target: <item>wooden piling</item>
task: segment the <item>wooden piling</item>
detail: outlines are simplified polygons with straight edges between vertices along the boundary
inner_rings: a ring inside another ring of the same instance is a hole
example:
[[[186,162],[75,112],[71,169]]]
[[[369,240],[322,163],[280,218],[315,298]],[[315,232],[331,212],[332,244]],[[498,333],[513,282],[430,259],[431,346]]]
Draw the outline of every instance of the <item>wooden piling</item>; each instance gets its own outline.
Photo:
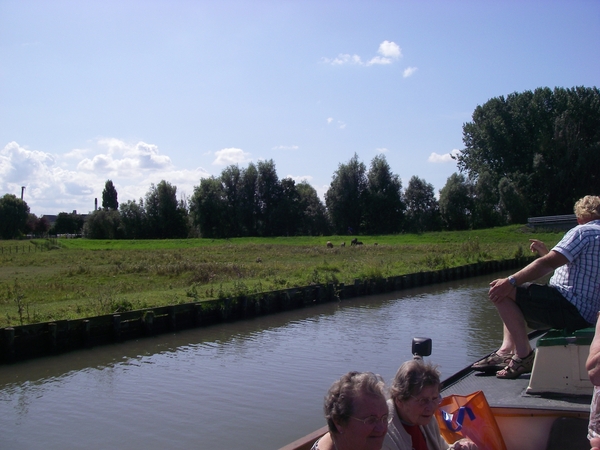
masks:
[[[57,324],[55,323],[48,323],[48,332],[50,348],[51,352],[55,353],[57,350]]]

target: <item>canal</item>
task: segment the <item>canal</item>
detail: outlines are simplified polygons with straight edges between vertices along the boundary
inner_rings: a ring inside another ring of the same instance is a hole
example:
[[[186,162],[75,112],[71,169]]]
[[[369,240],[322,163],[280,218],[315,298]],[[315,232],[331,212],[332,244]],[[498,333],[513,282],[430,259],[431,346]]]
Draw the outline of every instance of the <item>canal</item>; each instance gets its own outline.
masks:
[[[374,371],[390,382],[401,362],[411,358],[412,337],[432,337],[434,353],[427,359],[439,365],[443,379],[497,347],[501,340],[502,326],[494,307],[487,299],[487,286],[493,276],[485,276],[321,305],[238,322],[201,328],[8,365],[0,366],[0,449],[191,449],[276,449],[324,425],[322,409],[323,396],[333,380],[351,370]]]

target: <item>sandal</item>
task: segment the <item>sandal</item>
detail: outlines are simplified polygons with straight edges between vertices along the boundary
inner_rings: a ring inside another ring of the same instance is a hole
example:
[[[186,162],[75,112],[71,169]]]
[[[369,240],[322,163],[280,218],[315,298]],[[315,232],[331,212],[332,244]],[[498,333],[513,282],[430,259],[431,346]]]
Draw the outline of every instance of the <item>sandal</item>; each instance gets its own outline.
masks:
[[[511,359],[508,365],[503,369],[497,372],[496,375],[497,378],[506,379],[513,379],[518,378],[521,374],[531,373],[533,366],[535,355],[535,353],[533,349],[529,355],[521,359],[514,355]]]
[[[498,371],[507,367],[509,363],[514,355],[511,353],[507,355],[501,355],[496,352],[490,353],[490,355],[483,359],[474,363],[471,367],[473,370],[486,372],[491,371]]]

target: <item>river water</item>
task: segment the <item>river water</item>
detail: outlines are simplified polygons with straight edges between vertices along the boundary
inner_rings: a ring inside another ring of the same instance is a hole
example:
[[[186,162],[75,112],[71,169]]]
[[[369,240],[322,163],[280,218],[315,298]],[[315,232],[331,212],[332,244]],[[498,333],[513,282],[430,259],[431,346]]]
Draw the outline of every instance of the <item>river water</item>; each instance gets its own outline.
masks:
[[[486,294],[491,277],[485,276],[322,305],[238,322],[196,329],[8,365],[0,366],[0,449],[262,449],[276,449],[324,425],[322,406],[324,394],[334,380],[350,370],[373,371],[390,381],[401,363],[411,358],[412,337],[432,337],[434,350],[428,359],[439,365],[443,379],[496,348],[501,340],[502,324]]]

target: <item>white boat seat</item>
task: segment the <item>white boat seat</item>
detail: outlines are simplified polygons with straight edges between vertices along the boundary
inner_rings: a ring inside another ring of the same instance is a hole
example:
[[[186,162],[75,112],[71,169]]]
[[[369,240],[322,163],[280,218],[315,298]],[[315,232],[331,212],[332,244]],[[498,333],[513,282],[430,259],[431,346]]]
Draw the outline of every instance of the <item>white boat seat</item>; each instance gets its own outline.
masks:
[[[537,341],[536,355],[527,392],[529,394],[543,394],[592,395],[593,386],[589,379],[585,365],[589,352],[589,348],[595,332],[594,328],[584,328],[568,334],[565,330],[551,329]]]

